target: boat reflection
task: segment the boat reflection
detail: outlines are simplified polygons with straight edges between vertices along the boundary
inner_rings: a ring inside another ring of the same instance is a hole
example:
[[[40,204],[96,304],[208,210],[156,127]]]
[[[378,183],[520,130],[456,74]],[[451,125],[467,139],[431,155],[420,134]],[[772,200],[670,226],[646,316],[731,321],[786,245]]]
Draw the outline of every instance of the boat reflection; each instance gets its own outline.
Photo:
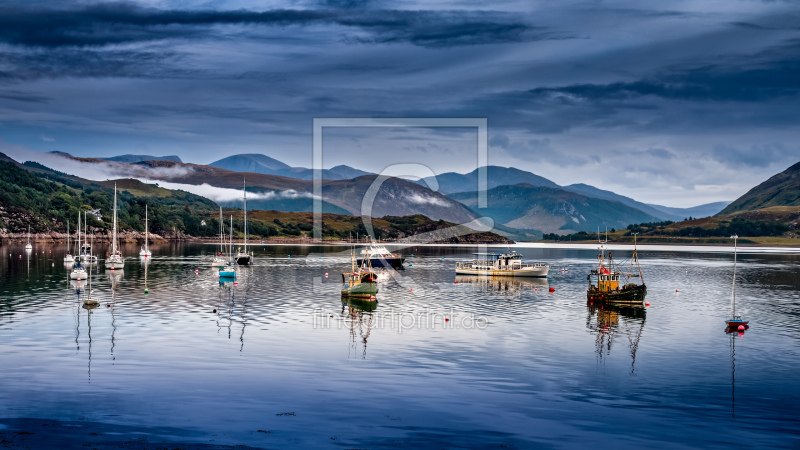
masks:
[[[361,358],[366,359],[367,342],[376,319],[373,313],[378,308],[378,302],[374,300],[363,300],[355,298],[342,298],[342,311],[341,315],[344,322],[350,332],[350,341],[348,357],[357,354],[359,345],[362,345]]]
[[[506,294],[519,295],[525,290],[533,291],[541,289],[546,291],[549,287],[549,283],[547,278],[531,277],[519,278],[519,277],[489,276],[457,275],[455,278],[455,285],[468,285],[477,290],[498,292]]]
[[[635,362],[636,354],[646,318],[646,308],[636,305],[627,305],[587,301],[588,314],[586,321],[586,326],[588,330],[596,334],[595,339],[596,352],[599,361],[610,354],[614,342],[620,338],[626,340],[631,356],[631,366],[630,375],[635,375]]]

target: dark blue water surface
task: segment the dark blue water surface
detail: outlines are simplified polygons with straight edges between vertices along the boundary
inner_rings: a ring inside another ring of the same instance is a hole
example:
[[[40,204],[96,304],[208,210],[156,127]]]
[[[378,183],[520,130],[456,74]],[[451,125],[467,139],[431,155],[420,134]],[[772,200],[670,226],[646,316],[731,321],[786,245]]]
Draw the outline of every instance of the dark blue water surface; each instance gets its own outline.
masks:
[[[63,424],[92,423],[125,440],[262,447],[373,448],[377,447],[662,448],[800,447],[800,252],[747,249],[739,253],[737,305],[752,327],[742,335],[725,333],[732,281],[732,254],[728,248],[640,248],[649,308],[603,308],[585,302],[586,276],[595,261],[596,248],[519,246],[526,261],[550,263],[553,268],[547,280],[473,279],[454,276],[454,262],[468,258],[474,247],[411,247],[406,267],[381,282],[377,305],[341,302],[339,274],[350,266],[347,247],[255,246],[255,266],[243,269],[237,285],[221,284],[209,264],[212,245],[157,246],[149,263],[128,257],[124,271],[109,272],[101,267],[91,283],[102,306],[87,311],[67,278],[61,248],[37,246],[30,256],[20,247],[0,246],[0,430],[13,431],[21,419],[44,419]],[[612,251],[620,261],[630,256],[629,249]],[[134,256],[139,248],[123,249]]]

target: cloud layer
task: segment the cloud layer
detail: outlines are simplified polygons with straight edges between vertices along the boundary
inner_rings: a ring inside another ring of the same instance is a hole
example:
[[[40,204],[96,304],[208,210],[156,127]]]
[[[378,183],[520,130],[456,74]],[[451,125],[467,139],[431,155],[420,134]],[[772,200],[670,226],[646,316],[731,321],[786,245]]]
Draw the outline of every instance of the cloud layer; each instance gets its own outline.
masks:
[[[694,2],[652,7],[624,0],[596,3],[574,2],[397,2],[350,0],[303,0],[268,4],[239,0],[203,2],[169,0],[113,3],[38,1],[24,4],[0,0],[0,140],[40,151],[59,150],[82,156],[133,154],[179,155],[186,162],[206,163],[237,153],[264,153],[294,166],[311,166],[312,119],[319,117],[487,117],[490,129],[489,163],[527,169],[561,184],[588,183],[648,202],[684,206],[733,198],[797,161],[800,115],[800,15],[789,2]],[[440,172],[473,170],[477,162],[475,130],[374,130],[325,131],[325,166],[345,164],[376,173],[392,163],[422,163]]]

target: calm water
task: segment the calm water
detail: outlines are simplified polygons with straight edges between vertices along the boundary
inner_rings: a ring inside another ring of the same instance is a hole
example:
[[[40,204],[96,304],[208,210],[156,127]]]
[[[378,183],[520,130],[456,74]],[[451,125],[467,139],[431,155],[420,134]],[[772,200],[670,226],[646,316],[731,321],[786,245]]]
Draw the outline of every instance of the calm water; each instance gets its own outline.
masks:
[[[738,305],[752,326],[742,337],[723,332],[731,290],[732,255],[726,251],[672,248],[640,251],[650,306],[645,309],[600,309],[585,302],[586,275],[594,260],[596,249],[519,247],[526,260],[549,262],[553,268],[549,279],[528,281],[455,279],[453,265],[476,250],[462,247],[423,247],[407,249],[407,267],[381,284],[376,309],[341,302],[339,274],[350,265],[341,247],[256,247],[256,266],[244,270],[237,285],[221,285],[207,261],[214,248],[197,245],[156,248],[149,264],[128,257],[124,271],[110,272],[100,267],[92,284],[103,305],[91,311],[83,308],[74,288],[68,283],[61,248],[37,246],[30,257],[19,247],[0,247],[0,430],[22,417],[69,423],[87,422],[150,441],[280,448],[287,446],[346,448],[429,446],[446,447],[584,448],[597,446],[621,448],[662,447],[800,447],[800,255],[796,251],[739,253]],[[614,251],[621,260],[630,253]]]

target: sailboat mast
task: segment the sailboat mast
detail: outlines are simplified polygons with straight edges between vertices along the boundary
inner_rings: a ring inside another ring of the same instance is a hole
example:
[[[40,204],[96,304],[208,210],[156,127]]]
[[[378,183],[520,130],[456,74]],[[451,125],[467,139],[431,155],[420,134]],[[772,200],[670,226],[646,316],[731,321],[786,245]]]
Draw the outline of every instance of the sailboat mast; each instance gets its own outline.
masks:
[[[117,230],[117,195],[116,184],[115,182],[114,195],[114,210],[113,219],[112,242],[112,254],[116,254],[117,252],[116,236]]]
[[[231,259],[231,263],[232,265],[234,261],[233,258],[233,229],[232,220],[232,216],[231,214],[230,221],[230,251]]]
[[[248,252],[248,246],[247,248],[248,240],[248,230],[247,217],[246,194],[246,179],[243,179],[243,193],[244,215],[244,231],[245,235],[244,238],[245,248],[245,252]]]
[[[67,218],[67,253],[69,253],[70,249],[69,232],[69,221]]]
[[[734,240],[734,266],[732,288],[731,313],[732,317],[735,317],[736,314],[735,309],[735,289],[737,257],[737,243],[738,235],[733,235],[732,237]]]
[[[149,243],[148,245],[149,237],[149,233],[148,214],[148,205],[146,205],[146,215],[145,226],[146,230],[145,247],[146,250],[149,250]]]

